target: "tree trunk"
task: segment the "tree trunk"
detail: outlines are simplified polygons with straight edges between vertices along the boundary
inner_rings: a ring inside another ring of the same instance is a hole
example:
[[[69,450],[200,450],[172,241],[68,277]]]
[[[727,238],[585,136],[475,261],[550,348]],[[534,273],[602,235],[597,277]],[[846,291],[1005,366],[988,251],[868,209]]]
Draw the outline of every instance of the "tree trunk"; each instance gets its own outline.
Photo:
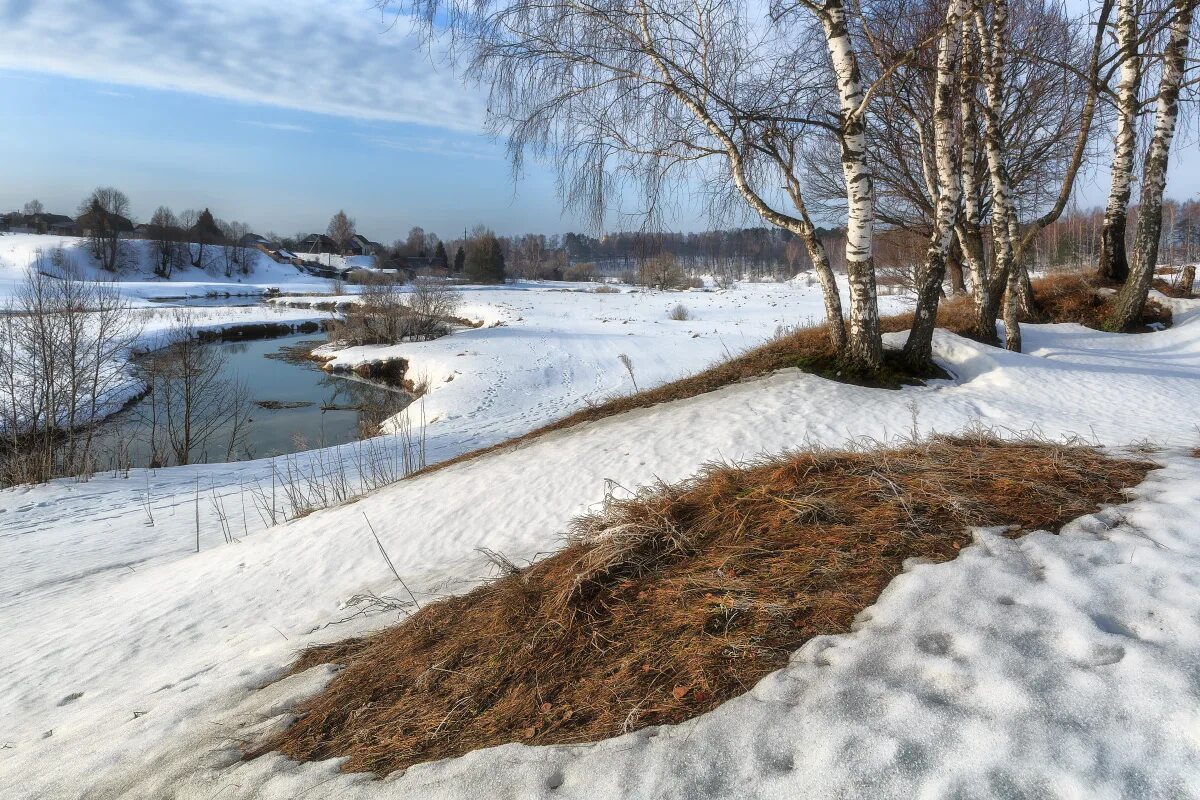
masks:
[[[962,131],[960,166],[963,206],[957,229],[958,238],[971,280],[975,315],[974,336],[985,343],[998,344],[994,313],[991,308],[991,293],[984,244],[981,229],[982,206],[981,189],[976,170],[979,152],[979,131],[975,100],[978,65],[973,53],[972,38],[969,34],[970,22],[964,18],[961,33],[962,62],[959,77],[959,96]]]
[[[958,296],[967,295],[963,263],[963,249],[956,232],[953,237],[947,260],[947,268],[950,280],[952,295]]]
[[[980,49],[982,72],[986,101],[982,106],[984,125],[984,142],[992,193],[992,229],[994,260],[994,277],[990,289],[997,294],[989,298],[988,313],[992,326],[999,309],[998,287],[1005,297],[1006,347],[1011,350],[1020,348],[1020,332],[1009,329],[1009,319],[1017,319],[1016,291],[1019,287],[1019,275],[1014,274],[1014,240],[1012,235],[1015,212],[1011,195],[1011,186],[1004,156],[1005,144],[1001,121],[1003,99],[1005,47],[1008,39],[1008,0],[994,0],[991,24],[986,23],[981,2],[977,0],[973,10]]]
[[[1114,152],[1110,172],[1110,191],[1103,224],[1097,274],[1101,279],[1124,283],[1129,273],[1126,246],[1127,208],[1131,192],[1136,142],[1136,127],[1138,107],[1138,95],[1141,82],[1141,68],[1137,39],[1137,20],[1134,0],[1118,0],[1118,45],[1122,60],[1117,102],[1117,128],[1114,143]]]
[[[1126,330],[1135,324],[1142,315],[1154,275],[1162,226],[1162,204],[1166,183],[1169,154],[1178,118],[1178,98],[1184,75],[1191,23],[1197,0],[1174,0],[1169,39],[1164,56],[1153,133],[1144,161],[1137,227],[1135,238],[1135,260],[1128,279],[1119,293],[1110,326],[1116,330]]]
[[[883,357],[872,246],[874,214],[873,197],[873,177],[866,157],[865,98],[860,73],[847,26],[845,9],[840,0],[828,0],[820,16],[838,87],[841,127],[840,136],[842,168],[846,191],[848,213],[845,252],[850,294],[849,334],[844,358],[850,368],[873,371],[881,366]]]
[[[945,276],[947,257],[950,251],[961,190],[953,152],[955,123],[952,104],[955,81],[954,68],[957,56],[962,0],[950,0],[946,13],[944,30],[939,44],[933,111],[933,148],[937,171],[936,182],[937,193],[934,226],[929,242],[925,264],[917,286],[917,301],[913,322],[903,353],[904,362],[913,370],[924,371],[932,365],[932,338],[935,327],[941,287]]]
[[[827,253],[810,225],[801,235],[821,285],[826,315],[827,325],[831,343],[836,353],[841,356],[845,353],[847,340],[840,295]]]
[[[1183,269],[1179,286],[1182,296],[1189,299],[1192,295],[1196,272],[1196,265],[1192,264],[1185,267]]]

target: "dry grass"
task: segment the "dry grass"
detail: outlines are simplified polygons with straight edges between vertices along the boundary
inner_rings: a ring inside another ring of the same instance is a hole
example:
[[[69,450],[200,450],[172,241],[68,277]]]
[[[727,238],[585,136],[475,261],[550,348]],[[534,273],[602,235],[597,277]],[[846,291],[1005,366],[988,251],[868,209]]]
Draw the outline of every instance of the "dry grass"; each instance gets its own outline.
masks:
[[[1093,276],[1085,273],[1065,273],[1046,277],[1033,282],[1034,294],[1039,306],[1040,316],[1037,322],[1073,322],[1098,330],[1110,330],[1109,320],[1115,304],[1115,295],[1110,292],[1100,292],[1102,288],[1116,288],[1099,281]],[[1147,302],[1139,325],[1129,332],[1145,332],[1152,323],[1170,325],[1172,320],[1171,310],[1152,299]]]
[[[847,632],[855,615],[873,602],[910,556],[947,561],[969,542],[968,526],[1016,525],[1018,530],[1049,529],[1122,498],[1122,490],[1141,481],[1152,465],[1109,458],[1089,448],[1041,443],[1003,443],[983,434],[967,439],[940,439],[895,450],[801,452],[743,467],[714,465],[680,485],[655,485],[632,499],[611,502],[603,513],[578,519],[564,549],[523,569],[507,566],[500,577],[466,595],[432,602],[400,625],[372,636],[311,651],[300,659],[297,670],[333,659],[344,666],[323,692],[303,705],[294,725],[251,755],[277,749],[300,761],[347,756],[342,769],[386,774],[410,765],[514,741],[539,744],[595,741],[654,724],[679,723],[745,692],[812,636]]]

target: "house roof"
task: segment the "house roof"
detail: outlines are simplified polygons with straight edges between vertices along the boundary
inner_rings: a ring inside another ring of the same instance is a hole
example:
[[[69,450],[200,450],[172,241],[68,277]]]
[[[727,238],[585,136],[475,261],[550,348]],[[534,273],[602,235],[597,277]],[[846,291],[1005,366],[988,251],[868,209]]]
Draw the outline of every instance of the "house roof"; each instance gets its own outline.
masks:
[[[38,221],[46,225],[75,225],[75,221],[70,217],[66,215],[47,213],[42,213],[28,216],[27,219]]]
[[[101,210],[92,210],[81,215],[75,220],[79,227],[89,229],[103,228],[107,227],[120,232],[132,232],[134,228],[133,223],[126,217]]]

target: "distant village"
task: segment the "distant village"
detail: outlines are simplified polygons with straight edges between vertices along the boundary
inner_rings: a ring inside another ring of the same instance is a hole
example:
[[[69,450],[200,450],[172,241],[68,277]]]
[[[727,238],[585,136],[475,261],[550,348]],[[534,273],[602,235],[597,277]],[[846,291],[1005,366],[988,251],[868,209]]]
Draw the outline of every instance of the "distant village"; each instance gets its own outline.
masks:
[[[123,239],[159,240],[167,236],[177,241],[218,245],[235,243],[241,248],[259,250],[278,263],[286,263],[315,276],[342,280],[356,271],[367,271],[411,278],[434,271],[447,269],[449,265],[441,247],[436,255],[404,255],[359,233],[351,233],[341,245],[326,233],[313,233],[294,240],[275,239],[252,232],[223,230],[206,208],[190,226],[143,223],[137,224],[122,214],[94,207],[76,217],[33,209],[0,214],[0,232],[51,235],[68,237],[117,236]]]

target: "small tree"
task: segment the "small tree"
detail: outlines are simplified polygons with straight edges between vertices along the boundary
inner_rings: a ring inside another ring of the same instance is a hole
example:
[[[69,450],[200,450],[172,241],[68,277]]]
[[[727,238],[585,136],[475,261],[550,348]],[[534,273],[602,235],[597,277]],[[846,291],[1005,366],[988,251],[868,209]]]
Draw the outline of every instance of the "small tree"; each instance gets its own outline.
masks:
[[[453,272],[457,274],[464,273],[466,254],[463,246],[459,245],[456,251],[453,264]]]
[[[465,260],[465,269],[468,280],[478,283],[503,283],[506,277],[505,262],[502,245],[492,230],[483,229],[469,242]]]
[[[217,223],[209,209],[198,212],[191,210],[182,213],[182,224],[186,227],[187,237],[198,246],[192,258],[192,266],[198,268],[205,268],[207,264],[205,256],[206,247],[219,245],[223,241],[224,237]]]
[[[344,210],[339,210],[330,220],[326,233],[335,243],[341,255],[346,253],[356,232],[355,220],[347,215]]]
[[[423,257],[427,255],[426,243],[426,237],[423,227],[415,226],[409,230],[405,245],[407,255],[419,257]]]
[[[80,225],[86,231],[92,253],[99,261],[102,268],[114,273],[122,259],[121,234],[129,231],[132,227],[127,217],[130,205],[128,197],[122,192],[112,187],[98,187],[80,205]]]
[[[228,375],[226,357],[222,348],[201,343],[190,316],[181,316],[171,331],[172,344],[148,357],[144,363],[145,377],[151,389],[148,402],[141,408],[155,432],[151,448],[155,460],[163,461],[166,453],[173,454],[176,464],[185,465],[198,458],[204,460],[218,453],[227,461],[236,459],[246,437],[251,405],[247,389],[241,381]]]
[[[179,220],[167,206],[160,206],[155,211],[150,220],[149,238],[155,261],[154,266],[155,275],[169,280],[173,271],[184,265]]]
[[[449,269],[448,256],[444,244],[439,240],[436,245],[434,252],[434,256],[437,266],[442,269]]]
[[[39,200],[35,199],[24,204],[23,213],[27,216],[31,216],[43,213],[44,211],[44,206]]]

